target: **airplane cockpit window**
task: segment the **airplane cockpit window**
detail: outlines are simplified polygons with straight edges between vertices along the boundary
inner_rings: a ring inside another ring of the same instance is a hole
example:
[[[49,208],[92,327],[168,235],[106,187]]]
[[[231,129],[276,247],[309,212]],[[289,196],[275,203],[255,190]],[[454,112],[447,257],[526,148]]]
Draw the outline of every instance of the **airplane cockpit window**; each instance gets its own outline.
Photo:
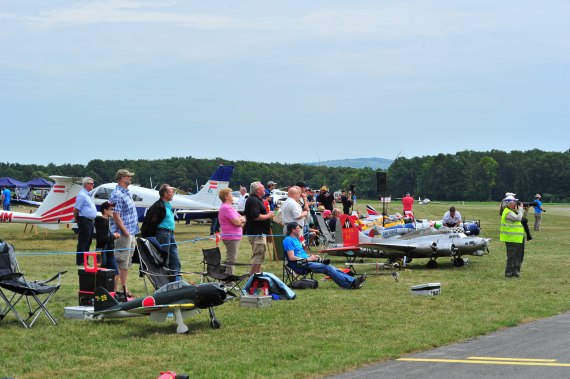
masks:
[[[108,200],[113,190],[114,189],[100,187],[94,195],[94,198]]]
[[[137,202],[141,202],[143,199],[144,198],[136,194],[133,194],[132,197],[133,201]]]
[[[190,285],[186,282],[182,280],[178,281],[177,281],[169,283],[165,285],[158,289],[155,293],[160,293],[178,289],[185,287],[189,287]]]

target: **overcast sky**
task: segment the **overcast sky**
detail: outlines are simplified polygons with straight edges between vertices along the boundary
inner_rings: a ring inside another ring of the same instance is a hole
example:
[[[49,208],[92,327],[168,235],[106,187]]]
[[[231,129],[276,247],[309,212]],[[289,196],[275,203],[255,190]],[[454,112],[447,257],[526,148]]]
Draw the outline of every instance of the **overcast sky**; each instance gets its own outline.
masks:
[[[288,163],[374,156],[390,159],[471,150],[526,150],[567,151],[570,147],[570,39],[570,1],[543,0],[333,1],[181,1],[171,0],[134,1],[0,0],[0,114],[2,161],[39,164],[86,163],[92,159],[154,159],[181,156]]]

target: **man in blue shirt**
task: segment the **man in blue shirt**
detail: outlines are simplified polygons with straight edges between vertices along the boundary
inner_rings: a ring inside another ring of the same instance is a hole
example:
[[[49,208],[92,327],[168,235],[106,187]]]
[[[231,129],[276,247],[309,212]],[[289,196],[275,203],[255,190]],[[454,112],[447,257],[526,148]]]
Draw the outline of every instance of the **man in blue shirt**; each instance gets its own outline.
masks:
[[[534,214],[535,218],[534,229],[535,231],[539,231],[540,226],[542,219],[542,213],[545,211],[540,200],[541,199],[541,195],[537,193],[535,196]]]
[[[143,237],[155,237],[161,246],[161,249],[168,254],[168,261],[167,266],[174,274],[178,275],[180,271],[181,267],[177,246],[174,236],[175,222],[171,204],[174,194],[173,188],[167,184],[163,184],[159,189],[159,193],[160,199],[155,202],[148,210],[141,228],[141,233]],[[181,279],[177,275],[177,280]]]
[[[340,287],[348,289],[360,289],[366,279],[366,274],[359,277],[355,278],[326,263],[331,262],[322,263],[324,260],[317,255],[308,255],[303,248],[299,239],[302,234],[302,228],[295,222],[287,223],[287,236],[283,241],[284,250],[288,264],[294,271],[301,270],[307,266],[312,272],[319,273],[323,273],[327,275]]]
[[[82,181],[83,188],[79,192],[77,196],[73,212],[75,221],[79,230],[78,237],[76,260],[76,264],[83,267],[83,253],[89,251],[92,242],[94,229],[94,221],[97,215],[97,209],[89,193],[94,188],[94,180],[90,177],[84,177]]]
[[[132,265],[132,257],[135,247],[135,236],[139,231],[137,210],[127,186],[131,184],[133,173],[125,169],[119,169],[116,174],[116,179],[117,185],[111,194],[109,200],[114,206],[112,232],[120,235],[115,244],[115,255],[117,263],[119,267],[119,279],[127,297],[134,297],[134,295],[128,291],[127,283],[128,277],[128,270]]]
[[[10,189],[6,186],[5,186],[2,192],[1,198],[2,196],[2,202],[3,210],[8,211],[10,210],[11,193]]]

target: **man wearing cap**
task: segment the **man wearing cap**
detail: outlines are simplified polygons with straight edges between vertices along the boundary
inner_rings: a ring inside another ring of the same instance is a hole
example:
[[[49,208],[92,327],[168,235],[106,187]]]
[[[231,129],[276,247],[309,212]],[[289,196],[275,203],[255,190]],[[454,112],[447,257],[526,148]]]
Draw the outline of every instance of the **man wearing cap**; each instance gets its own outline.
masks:
[[[353,202],[347,195],[346,190],[342,190],[341,195],[341,200],[343,207],[343,213],[349,215],[350,215],[350,208],[353,204]]]
[[[273,199],[272,192],[275,188],[277,183],[273,181],[269,181],[267,184],[267,187],[264,192],[264,197],[261,199],[264,199],[268,201],[269,205],[271,211],[274,211],[275,204]]]
[[[171,204],[174,194],[173,188],[167,184],[162,184],[159,190],[159,194],[160,198],[148,209],[143,223],[141,227],[141,235],[144,237],[155,237],[158,242],[161,246],[162,251],[168,254],[167,267],[173,275],[177,275],[176,280],[180,279],[179,275],[181,267],[177,246],[174,235],[175,223],[174,215]]]
[[[515,277],[519,277],[522,263],[524,256],[524,244],[525,232],[521,222],[524,212],[523,204],[521,202],[517,208],[518,200],[512,196],[508,196],[502,201],[505,205],[501,216],[500,231],[500,241],[505,241],[507,258],[505,270],[505,277],[510,278]]]
[[[248,234],[248,240],[252,248],[252,257],[251,261],[250,276],[261,271],[261,267],[264,260],[267,247],[266,235],[270,234],[270,228],[271,220],[274,215],[273,211],[267,211],[263,202],[262,198],[265,192],[264,185],[260,182],[253,182],[250,186],[250,195],[246,202],[244,212],[246,219],[245,234]]]
[[[534,215],[535,219],[534,228],[535,231],[539,231],[541,222],[542,220],[542,213],[546,210],[542,207],[541,196],[538,192],[535,196]]]
[[[317,197],[317,205],[323,205],[324,207],[332,212],[333,208],[336,203],[334,197],[328,192],[328,188],[327,187],[323,185],[320,190],[320,192],[318,196]]]
[[[84,177],[82,180],[82,187],[77,196],[73,212],[75,221],[79,230],[78,237],[76,260],[76,264],[80,266],[84,265],[83,253],[89,251],[92,242],[94,229],[94,221],[97,215],[97,209],[89,193],[94,188],[94,180],[90,177]]]
[[[348,289],[360,289],[366,279],[366,274],[356,278],[349,275],[330,265],[330,261],[325,263],[322,258],[317,255],[308,255],[304,249],[299,239],[302,234],[302,227],[295,222],[286,225],[286,232],[287,236],[283,241],[283,246],[288,266],[295,271],[300,272],[307,268],[316,273],[322,273],[329,276],[338,286]]]
[[[135,236],[139,231],[137,211],[128,187],[131,183],[134,174],[126,169],[119,169],[116,173],[116,179],[117,185],[111,194],[109,200],[114,206],[112,233],[118,233],[120,237],[116,240],[115,247],[115,255],[117,263],[119,267],[119,279],[127,297],[134,297],[127,288],[128,274],[128,270],[132,264],[132,257],[135,247]]]

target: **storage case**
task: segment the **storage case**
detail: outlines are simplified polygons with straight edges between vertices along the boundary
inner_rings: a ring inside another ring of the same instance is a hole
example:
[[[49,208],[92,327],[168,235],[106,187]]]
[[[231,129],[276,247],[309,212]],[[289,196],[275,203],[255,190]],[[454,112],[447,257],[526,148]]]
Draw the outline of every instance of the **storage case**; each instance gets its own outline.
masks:
[[[431,296],[439,295],[441,292],[441,284],[439,283],[426,283],[424,284],[416,285],[411,287],[411,289],[412,295],[416,295]]]
[[[78,269],[79,281],[79,306],[89,306],[93,305],[95,288],[101,286],[114,296],[115,280],[115,270],[109,269],[99,269],[96,271],[91,271],[84,269]]]
[[[258,308],[262,308],[271,307],[272,303],[272,296],[252,296],[242,295],[240,299],[240,306],[243,307]]]

